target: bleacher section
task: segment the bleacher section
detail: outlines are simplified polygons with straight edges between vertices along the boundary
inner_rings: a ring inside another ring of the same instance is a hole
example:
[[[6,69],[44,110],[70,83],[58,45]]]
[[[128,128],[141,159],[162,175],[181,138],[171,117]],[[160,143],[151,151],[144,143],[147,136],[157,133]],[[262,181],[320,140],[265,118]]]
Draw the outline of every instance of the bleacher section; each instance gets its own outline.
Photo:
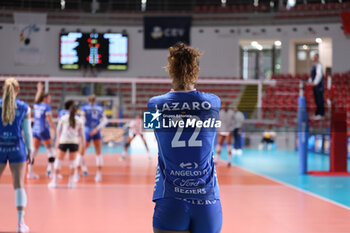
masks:
[[[297,117],[299,89],[299,80],[307,81],[309,76],[307,74],[303,75],[282,75],[272,76],[272,79],[277,80],[277,85],[273,87],[273,86],[266,87],[264,96],[262,100],[262,109],[263,113],[262,117],[265,119],[276,120],[276,126],[279,127],[285,126],[293,128],[297,127]],[[331,97],[333,106],[334,105],[346,107],[348,113],[350,110],[350,96],[349,92],[350,88],[350,73],[346,73],[342,74],[334,74],[332,77],[333,86],[332,91],[328,91],[326,87],[327,80],[324,76],[325,92],[324,90],[325,108],[326,112],[329,111],[326,100],[329,97]],[[313,115],[316,108],[312,88],[311,86],[307,86],[305,90],[305,95],[307,102],[308,113],[310,117]],[[321,121],[316,121],[310,120],[309,123],[311,128],[325,128],[329,127],[330,119],[330,115],[329,113],[325,115],[325,119]],[[348,129],[350,126],[350,114],[348,114],[347,119]]]
[[[81,90],[80,84],[74,83],[61,83],[49,82],[49,92],[51,95],[51,105],[54,118],[57,117],[58,109],[63,106],[64,96],[67,95],[81,95],[82,91]],[[18,98],[28,103],[33,108],[37,87],[37,82],[20,82],[20,92]],[[50,79],[48,75],[25,75],[25,77],[37,77],[46,78]],[[2,76],[15,77],[24,77],[24,75],[10,74],[2,74]],[[1,87],[0,94],[2,97],[2,89]]]
[[[122,84],[113,84],[103,85],[103,89],[100,94],[103,95],[109,95],[120,96],[121,101],[120,105],[123,113],[120,117],[127,118],[133,117],[134,113],[146,110],[147,108],[147,103],[150,98],[154,96],[163,94],[169,91],[171,88],[171,84],[149,84],[139,83],[136,87],[136,104],[132,106],[132,87],[130,83]],[[53,112],[53,116],[56,117],[58,113],[58,109],[62,107],[64,103],[64,96],[79,96],[83,95],[83,84],[68,82],[67,83],[49,82],[49,92],[52,98],[51,105]],[[219,96],[223,102],[226,102],[232,104],[238,103],[243,87],[242,85],[230,84],[232,85],[222,84],[199,84],[196,89],[205,92],[213,93]],[[36,82],[21,82],[20,85],[21,89],[18,98],[33,106],[36,92]],[[148,79],[150,78],[169,79],[169,77],[155,77],[138,77],[141,79],[143,78]],[[4,75],[2,76],[14,77],[18,77],[22,75]],[[32,77],[45,77],[50,78],[47,76],[32,75]],[[213,79],[204,77],[203,79]],[[231,78],[221,78],[226,80]],[[2,88],[0,93],[2,96]]]

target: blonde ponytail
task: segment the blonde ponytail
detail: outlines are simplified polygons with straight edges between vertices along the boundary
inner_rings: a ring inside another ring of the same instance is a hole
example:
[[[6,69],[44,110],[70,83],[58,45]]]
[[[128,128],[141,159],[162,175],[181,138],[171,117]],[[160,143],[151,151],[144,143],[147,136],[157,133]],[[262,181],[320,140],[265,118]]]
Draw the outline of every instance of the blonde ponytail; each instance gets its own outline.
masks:
[[[2,115],[2,122],[4,126],[7,126],[8,124],[12,124],[15,118],[16,108],[16,92],[18,91],[19,85],[16,79],[12,78],[8,78],[10,79],[6,79],[3,90]]]

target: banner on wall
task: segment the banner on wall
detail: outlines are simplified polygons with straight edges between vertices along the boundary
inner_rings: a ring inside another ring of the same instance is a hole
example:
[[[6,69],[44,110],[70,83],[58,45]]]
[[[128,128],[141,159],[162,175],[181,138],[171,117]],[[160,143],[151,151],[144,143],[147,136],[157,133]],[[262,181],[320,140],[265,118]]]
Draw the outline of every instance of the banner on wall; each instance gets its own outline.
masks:
[[[344,33],[345,35],[349,35],[350,33],[350,11],[344,11],[346,12],[341,12],[342,24],[344,29]]]
[[[144,49],[166,49],[180,41],[190,45],[190,30],[192,18],[190,17],[155,17],[146,16],[144,19]]]
[[[44,54],[45,50],[45,37],[46,33],[45,32],[47,16],[45,13],[20,13],[14,12],[14,18],[16,34],[16,39],[15,54],[14,58],[17,65],[37,65],[45,63],[45,58]]]

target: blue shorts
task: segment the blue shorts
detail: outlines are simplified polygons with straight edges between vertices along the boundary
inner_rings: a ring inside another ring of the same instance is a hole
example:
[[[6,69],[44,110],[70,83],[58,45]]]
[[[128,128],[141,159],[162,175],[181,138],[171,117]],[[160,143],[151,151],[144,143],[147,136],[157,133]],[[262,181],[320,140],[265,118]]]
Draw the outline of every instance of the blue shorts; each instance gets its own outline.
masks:
[[[92,140],[100,140],[102,139],[100,131],[99,131],[94,135],[91,136],[90,134],[91,130],[90,129],[86,127],[85,130],[85,136],[86,142],[90,142]]]
[[[155,201],[156,205],[155,206],[153,218],[153,227],[159,230],[166,231],[184,231],[188,230],[192,233],[220,233],[222,225],[222,212],[220,200],[213,200],[209,201],[203,200],[191,200],[181,199],[165,198],[163,199],[159,199]]]
[[[19,163],[26,162],[27,160],[27,154],[25,148],[24,143],[19,143],[19,145],[17,146],[8,146],[0,147],[0,164],[6,164],[8,160],[9,162],[10,163]]]
[[[49,129],[45,129],[44,131],[40,132],[33,132],[33,137],[42,140],[40,141],[45,141],[51,139],[50,133]]]

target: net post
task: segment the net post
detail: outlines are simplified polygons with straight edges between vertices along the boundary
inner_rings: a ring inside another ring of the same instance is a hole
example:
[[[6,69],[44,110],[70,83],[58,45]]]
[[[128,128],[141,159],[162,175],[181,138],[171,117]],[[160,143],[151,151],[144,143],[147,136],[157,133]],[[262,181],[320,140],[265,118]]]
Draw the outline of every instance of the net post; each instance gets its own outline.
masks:
[[[258,116],[259,121],[262,117],[261,111],[262,103],[262,87],[263,83],[261,79],[260,78],[258,85],[258,91],[257,95],[258,93],[257,99],[258,115]]]
[[[307,168],[308,142],[309,132],[308,121],[308,117],[306,107],[306,99],[304,95],[304,85],[302,81],[300,81],[299,86],[298,108],[298,143],[299,165],[299,169],[298,173],[302,175],[307,174]]]
[[[45,93],[48,93],[49,91],[49,80],[45,80],[45,88],[44,86],[45,90]]]

